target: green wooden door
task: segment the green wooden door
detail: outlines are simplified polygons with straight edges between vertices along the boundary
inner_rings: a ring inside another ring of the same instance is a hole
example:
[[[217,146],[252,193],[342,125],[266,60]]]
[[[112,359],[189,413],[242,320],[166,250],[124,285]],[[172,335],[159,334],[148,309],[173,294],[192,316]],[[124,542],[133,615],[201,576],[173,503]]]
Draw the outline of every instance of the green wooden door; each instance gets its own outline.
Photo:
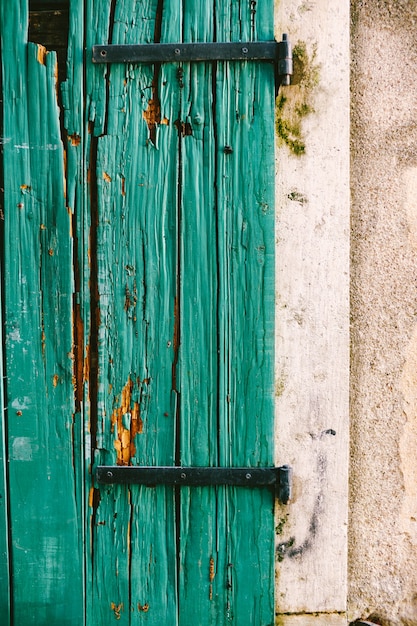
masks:
[[[28,9],[26,0],[0,4],[2,39],[4,214],[4,326],[5,406],[2,522],[2,610],[11,612],[13,626],[51,623],[103,626],[111,624],[268,626],[273,624],[274,551],[273,494],[268,488],[100,486],[95,479],[96,465],[273,466],[274,176],[273,120],[274,108],[274,68],[268,64],[243,62],[92,65],[91,48],[96,43],[124,43],[273,40],[273,3],[244,0],[70,0],[66,80],[57,104],[54,54],[26,41]]]

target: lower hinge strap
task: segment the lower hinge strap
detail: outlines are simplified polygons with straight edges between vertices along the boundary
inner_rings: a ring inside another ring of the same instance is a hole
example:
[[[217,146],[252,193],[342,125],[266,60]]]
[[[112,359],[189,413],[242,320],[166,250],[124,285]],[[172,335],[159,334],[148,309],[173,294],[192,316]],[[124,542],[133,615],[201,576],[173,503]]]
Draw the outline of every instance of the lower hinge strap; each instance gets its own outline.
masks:
[[[154,466],[98,466],[96,470],[96,479],[99,484],[139,484],[151,487],[158,485],[185,486],[195,486],[200,487],[204,486],[227,485],[242,487],[266,487],[270,486],[274,488],[278,499],[283,504],[287,504],[291,497],[291,481],[292,471],[290,467],[286,465],[281,467],[263,468],[246,468],[202,467]]]

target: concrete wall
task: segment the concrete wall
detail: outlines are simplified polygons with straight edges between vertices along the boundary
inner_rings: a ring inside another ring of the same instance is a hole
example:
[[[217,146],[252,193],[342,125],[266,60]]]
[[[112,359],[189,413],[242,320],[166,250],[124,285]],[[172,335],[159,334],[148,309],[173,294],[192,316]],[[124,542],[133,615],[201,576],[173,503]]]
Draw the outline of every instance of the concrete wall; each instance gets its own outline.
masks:
[[[416,48],[417,4],[414,0],[387,2],[379,0],[354,0],[352,10],[352,228],[351,313],[352,317],[350,514],[349,529],[349,608],[351,617],[369,616],[378,624],[390,625],[417,625],[417,52]]]
[[[276,380],[277,412],[277,463],[290,463],[294,472],[294,498],[289,506],[280,508],[277,515],[277,624],[288,626],[346,626],[349,396],[349,0],[281,0],[276,9],[276,35],[287,32],[294,47],[294,75],[291,87],[281,89],[277,101],[277,279],[276,292],[277,314]]]
[[[294,499],[290,506],[277,512],[277,623],[289,626],[343,625],[361,618],[385,626],[417,626],[417,48],[417,0],[353,0],[351,8],[346,0],[280,0],[276,10],[277,35],[286,31],[297,48],[294,85],[282,91],[286,100],[278,99],[277,114],[277,461],[294,465]],[[350,337],[350,418],[347,398],[349,360],[347,349]],[[349,25],[351,64],[351,95],[349,99]],[[349,153],[349,106],[351,110],[351,148]],[[350,420],[350,464],[347,456]],[[349,198],[349,157],[351,166]]]

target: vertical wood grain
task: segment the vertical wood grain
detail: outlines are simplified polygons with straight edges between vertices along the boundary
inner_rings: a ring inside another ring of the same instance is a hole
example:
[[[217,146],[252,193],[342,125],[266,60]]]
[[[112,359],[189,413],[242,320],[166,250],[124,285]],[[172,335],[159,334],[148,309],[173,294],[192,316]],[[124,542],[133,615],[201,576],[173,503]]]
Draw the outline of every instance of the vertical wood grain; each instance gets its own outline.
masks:
[[[273,124],[274,90],[272,68],[258,67],[253,64],[219,64],[215,76],[215,91],[210,93],[210,76],[204,79],[204,70],[184,63],[183,120],[190,123],[181,145],[183,201],[181,205],[181,356],[179,362],[181,386],[181,459],[186,464],[273,465],[273,333],[274,303]],[[273,624],[274,539],[271,494],[266,490],[206,489],[181,490],[180,616],[184,624],[190,619],[201,624],[252,623]],[[245,3],[221,3],[210,10],[206,3],[188,8],[186,2],[184,14],[184,39],[241,40],[272,37],[271,23],[272,7],[264,5],[259,14]],[[214,120],[208,110],[198,110],[197,88],[206,103],[213,102]],[[193,112],[204,123],[205,139],[201,147],[198,142],[201,133]],[[206,176],[214,165],[214,179]],[[216,398],[215,409],[210,403],[214,394]]]
[[[216,144],[214,115],[213,78],[215,71],[213,64],[197,63],[184,63],[182,67],[181,126],[179,153],[180,169],[179,181],[181,198],[179,240],[180,355],[178,359],[180,444],[180,463],[185,466],[218,466],[217,417],[218,406],[217,353],[217,252],[215,156]],[[203,626],[215,620],[220,624],[224,594],[216,591],[225,587],[222,572],[215,576],[218,565],[217,510],[217,490],[211,487],[181,488],[180,495],[179,559],[179,606],[180,624],[197,623]],[[183,41],[214,41],[213,3],[202,1],[184,1]]]
[[[263,64],[219,63],[216,99],[218,149],[217,184],[218,188],[219,278],[219,394],[220,464],[236,466],[273,465],[273,403],[274,235],[273,231],[274,213],[273,129],[271,123],[274,117],[274,87],[272,67]],[[274,620],[273,591],[274,566],[273,497],[267,490],[229,489],[224,516],[225,547],[229,568],[228,617],[238,624],[262,623],[271,625]],[[272,3],[232,3],[228,6],[219,2],[217,6],[217,39],[222,40],[272,39]]]
[[[178,348],[175,335],[176,293],[178,142],[177,120],[179,86],[176,66],[120,65],[87,69],[87,85],[92,103],[99,103],[98,118],[90,106],[90,131],[93,136],[90,185],[95,186],[96,236],[98,317],[98,377],[92,463],[160,465],[173,465],[175,453],[176,414],[172,371]],[[175,624],[177,615],[175,549],[175,521],[172,488],[113,487],[99,490],[93,486],[91,525],[92,624],[112,624],[115,618],[123,625],[145,618],[148,624]],[[149,42],[156,38],[177,40],[179,20],[168,19],[156,1],[138,2],[115,2],[97,30],[93,18],[99,10],[97,3],[90,3],[88,43],[92,45],[103,39],[115,43]]]
[[[8,518],[9,512],[8,497],[7,474],[7,429],[5,415],[5,409],[3,377],[3,360],[4,356],[3,345],[3,334],[0,330],[0,612],[4,617],[4,622],[5,626],[9,626],[10,622],[10,578],[9,545],[9,535]],[[0,291],[0,318],[3,329],[2,302],[2,295]],[[3,265],[0,261],[0,273],[3,269]]]
[[[27,3],[23,1],[0,5],[3,44],[2,67],[4,102],[4,178],[5,200],[4,249],[5,339],[10,496],[10,524],[12,555],[12,607],[14,624],[79,623],[83,620],[82,565],[80,533],[80,514],[76,492],[77,480],[74,464],[74,449],[80,444],[74,440],[74,408],[72,346],[72,246],[64,183],[65,171],[56,87],[56,55],[26,41],[28,18]]]

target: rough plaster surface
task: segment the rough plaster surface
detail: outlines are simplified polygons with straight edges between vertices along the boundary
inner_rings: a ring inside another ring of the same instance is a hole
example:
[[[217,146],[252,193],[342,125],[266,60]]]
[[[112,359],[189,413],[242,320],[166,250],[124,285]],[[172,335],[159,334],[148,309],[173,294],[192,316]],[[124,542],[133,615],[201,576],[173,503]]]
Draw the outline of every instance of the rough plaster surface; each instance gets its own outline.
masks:
[[[349,611],[351,618],[366,617],[384,626],[417,625],[417,51],[416,47],[417,5],[416,0],[354,0],[352,8],[352,173],[351,312],[352,316],[350,517],[349,530]]]

